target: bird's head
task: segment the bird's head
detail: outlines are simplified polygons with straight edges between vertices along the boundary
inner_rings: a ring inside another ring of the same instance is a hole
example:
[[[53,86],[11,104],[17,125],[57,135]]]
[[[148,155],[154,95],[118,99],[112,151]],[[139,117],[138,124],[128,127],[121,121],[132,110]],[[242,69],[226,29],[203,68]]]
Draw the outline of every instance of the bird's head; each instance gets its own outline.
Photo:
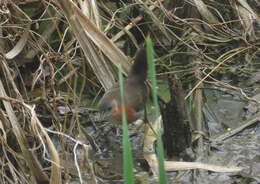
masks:
[[[117,101],[114,99],[101,99],[101,100],[98,106],[99,110],[101,114],[101,118],[104,119],[111,120],[111,116],[112,118],[116,116],[120,113],[120,108]]]

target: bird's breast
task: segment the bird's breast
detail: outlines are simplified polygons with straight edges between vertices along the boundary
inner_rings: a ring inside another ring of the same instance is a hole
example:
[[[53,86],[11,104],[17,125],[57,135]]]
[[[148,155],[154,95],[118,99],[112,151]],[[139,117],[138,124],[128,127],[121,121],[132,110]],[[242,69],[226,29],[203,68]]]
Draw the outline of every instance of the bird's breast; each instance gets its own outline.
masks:
[[[125,104],[125,109],[127,122],[130,123],[131,123],[135,121],[139,118],[140,118],[139,116],[140,112],[139,114],[131,105],[127,104]],[[122,122],[122,118],[123,120],[122,115],[123,117],[122,109],[120,108],[116,108],[113,115],[117,122]]]

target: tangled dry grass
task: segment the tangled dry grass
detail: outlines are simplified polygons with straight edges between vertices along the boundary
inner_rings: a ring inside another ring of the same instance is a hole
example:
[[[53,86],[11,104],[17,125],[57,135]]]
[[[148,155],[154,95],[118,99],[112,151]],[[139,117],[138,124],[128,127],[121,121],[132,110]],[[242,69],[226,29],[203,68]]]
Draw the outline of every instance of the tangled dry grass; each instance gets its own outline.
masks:
[[[183,80],[184,86],[194,86],[187,92],[186,99],[193,95],[198,99],[203,97],[197,88],[202,88],[204,83],[209,83],[226,87],[231,87],[218,81],[221,75],[231,75],[235,77],[250,78],[252,73],[259,73],[259,29],[260,19],[255,12],[259,5],[257,1],[250,1],[250,5],[245,1],[238,0],[228,1],[213,1],[191,0],[183,1],[161,0],[101,1],[97,0],[87,1],[76,0],[72,1],[66,0],[37,0],[9,1],[5,0],[1,2],[0,50],[1,54],[0,65],[0,137],[1,141],[0,156],[0,183],[66,183],[74,177],[79,177],[79,181],[87,181],[91,183],[96,183],[97,179],[90,162],[88,162],[89,145],[91,141],[87,134],[82,134],[82,113],[89,114],[95,112],[94,107],[102,88],[107,89],[115,83],[115,66],[121,65],[127,74],[130,64],[126,55],[133,56],[137,48],[141,46],[148,34],[153,41],[157,56],[158,76],[162,81],[167,75],[176,74]],[[62,166],[67,153],[72,153],[75,159],[72,163],[76,169],[75,173]],[[245,90],[238,86],[232,86],[234,90],[239,92],[246,100],[260,102],[250,97],[252,90]],[[82,161],[78,161],[77,147],[82,147],[83,153]]]

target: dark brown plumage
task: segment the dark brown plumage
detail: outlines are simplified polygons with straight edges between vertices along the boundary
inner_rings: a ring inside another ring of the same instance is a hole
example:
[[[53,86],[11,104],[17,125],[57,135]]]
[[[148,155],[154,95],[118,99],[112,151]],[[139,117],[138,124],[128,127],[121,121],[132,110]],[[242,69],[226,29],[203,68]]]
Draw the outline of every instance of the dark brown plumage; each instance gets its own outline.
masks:
[[[137,52],[134,63],[131,68],[130,72],[128,76],[124,82],[125,102],[125,106],[128,123],[133,122],[140,118],[143,113],[142,112],[145,106],[149,92],[149,90],[146,84],[147,74],[147,58],[145,49],[141,49]],[[99,109],[101,113],[105,113],[107,120],[116,123],[121,123],[122,116],[121,109],[121,105],[120,88],[117,84],[106,92],[99,102]]]

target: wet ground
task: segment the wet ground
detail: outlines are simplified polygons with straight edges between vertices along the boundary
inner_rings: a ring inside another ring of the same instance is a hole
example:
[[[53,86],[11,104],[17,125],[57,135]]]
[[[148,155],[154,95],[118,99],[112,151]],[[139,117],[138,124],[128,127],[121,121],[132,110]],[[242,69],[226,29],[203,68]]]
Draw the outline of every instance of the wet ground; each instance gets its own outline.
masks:
[[[197,161],[200,162],[222,166],[237,166],[245,168],[241,173],[219,173],[202,170],[195,170],[172,172],[167,172],[168,183],[173,183],[188,184],[192,183],[197,184],[256,184],[260,183],[260,125],[259,121],[255,121],[252,125],[222,141],[214,142],[211,141],[225,133],[243,125],[249,119],[253,116],[260,116],[259,108],[259,104],[253,102],[249,102],[241,98],[236,94],[229,94],[224,91],[214,90],[204,90],[205,94],[206,102],[204,106],[203,112],[208,129],[205,131],[209,139],[205,139],[203,145],[203,155],[196,154]],[[84,126],[92,137],[99,148],[99,152],[91,151],[90,158],[94,167],[94,171],[99,183],[123,183],[122,178],[122,139],[121,130],[118,131],[112,124],[105,122],[95,123],[96,129],[90,124]],[[137,183],[150,183],[148,184],[158,183],[158,179],[153,176],[149,170],[149,166],[143,156],[143,143],[144,135],[143,128],[137,128],[137,125],[130,125],[130,130],[133,153],[135,165],[135,174]],[[255,99],[260,100],[260,94],[254,96]],[[75,171],[75,175],[77,178],[77,172]]]
[[[250,126],[217,144],[215,144],[209,141],[205,141],[204,144],[205,149],[204,154],[198,161],[205,163],[226,166],[237,166],[245,168],[241,173],[218,173],[199,170],[195,171],[187,172],[177,180],[180,183],[219,184],[256,184],[260,183],[260,108],[260,104],[253,102],[249,102],[240,97],[239,93],[231,94],[226,91],[216,90],[205,90],[205,98],[207,99],[203,110],[208,129],[209,138],[213,140],[226,132],[228,132],[245,124],[247,120],[254,116],[258,116],[258,122],[257,120]],[[169,175],[170,179],[170,182],[176,181],[176,173],[172,173],[173,175]],[[260,93],[252,97],[259,101],[260,99]]]
[[[205,163],[223,166],[237,166],[245,168],[242,173],[218,173],[199,170],[180,172],[172,172],[167,174],[168,176],[169,183],[181,183],[220,184],[235,184],[239,183],[244,184],[255,184],[260,183],[260,124],[256,121],[254,124],[233,136],[214,144],[209,141],[205,141],[204,144],[206,152],[202,159],[198,159],[198,161]],[[240,99],[233,95],[223,95],[223,93],[216,92],[209,94],[212,100],[208,100],[205,106],[204,113],[208,127],[209,134],[212,139],[224,133],[240,126],[244,123],[246,119],[259,113],[259,108],[258,104],[252,102],[248,103],[245,101]],[[99,142],[106,140],[104,145],[108,146],[107,153],[106,162],[111,164],[106,165],[106,170],[110,171],[101,177],[105,178],[101,183],[122,183],[120,179],[122,172],[122,168],[121,151],[121,137],[116,137],[113,131],[102,131],[102,135],[100,138]],[[131,137],[132,141],[136,167],[136,174],[143,174],[143,171],[148,171],[143,157],[142,156],[142,141],[143,135],[139,132]],[[145,181],[149,183],[158,183],[154,177],[147,172],[141,183]],[[106,176],[113,176],[109,180]],[[111,174],[113,173],[117,173],[119,175]],[[196,158],[200,158],[199,154]]]
[[[259,122],[257,125],[248,129],[243,131],[237,135],[225,141],[220,145],[217,146],[214,150],[210,151],[208,157],[200,160],[201,162],[224,166],[237,166],[245,168],[241,173],[219,173],[204,171],[190,171],[185,173],[184,176],[179,179],[177,183],[186,184],[194,183],[207,184],[260,184],[260,126]],[[176,177],[177,173],[172,173],[168,175],[169,177],[170,183],[176,183]]]

